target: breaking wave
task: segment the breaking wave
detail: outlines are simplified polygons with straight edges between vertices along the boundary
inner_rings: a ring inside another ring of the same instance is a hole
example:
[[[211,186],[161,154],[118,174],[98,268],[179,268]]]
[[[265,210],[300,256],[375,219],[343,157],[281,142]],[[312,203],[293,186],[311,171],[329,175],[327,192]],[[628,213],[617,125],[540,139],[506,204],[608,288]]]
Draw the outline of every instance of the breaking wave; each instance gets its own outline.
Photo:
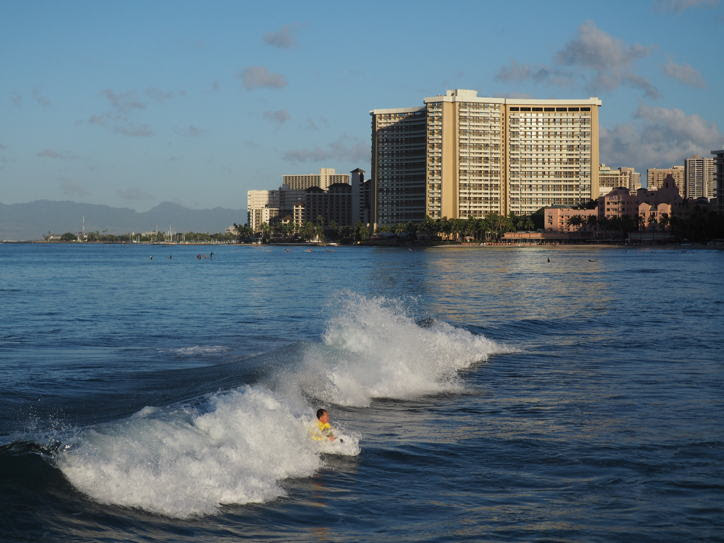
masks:
[[[76,488],[101,503],[138,508],[172,517],[189,517],[213,514],[223,505],[266,502],[285,494],[282,483],[286,478],[311,476],[324,465],[324,454],[359,455],[359,435],[338,427],[339,441],[322,444],[309,438],[315,408],[321,404],[367,407],[376,397],[401,399],[462,389],[458,371],[509,349],[482,336],[441,322],[418,323],[400,301],[345,293],[336,301],[337,309],[328,321],[321,343],[299,345],[287,362],[256,384],[246,384],[227,391],[210,393],[194,401],[166,407],[147,407],[125,420],[82,429],[54,456],[58,467]]]

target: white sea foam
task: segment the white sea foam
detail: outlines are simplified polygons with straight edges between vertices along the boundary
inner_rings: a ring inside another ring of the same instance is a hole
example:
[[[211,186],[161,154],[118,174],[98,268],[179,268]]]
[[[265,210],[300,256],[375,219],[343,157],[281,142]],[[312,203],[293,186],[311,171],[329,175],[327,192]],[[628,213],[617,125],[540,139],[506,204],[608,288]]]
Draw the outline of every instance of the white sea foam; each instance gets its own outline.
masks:
[[[511,351],[506,347],[481,336],[442,322],[434,322],[426,327],[421,327],[399,302],[381,297],[368,298],[348,293],[339,300],[339,310],[330,321],[323,338],[324,346],[310,348],[307,353],[302,381],[309,394],[339,405],[366,406],[375,398],[391,398],[404,399],[418,396],[460,390],[461,384],[457,372],[474,364],[487,360],[490,355]]]
[[[322,453],[357,455],[360,451],[358,436],[337,427],[344,434],[344,442],[318,442],[310,439],[309,429],[313,423],[313,401],[341,405],[367,406],[374,398],[405,398],[460,389],[457,371],[506,349],[483,337],[443,323],[420,327],[398,302],[349,294],[341,298],[335,315],[329,321],[322,344],[308,347],[300,363],[281,371],[261,384],[207,396],[201,404],[161,408],[147,407],[126,420],[85,430],[56,458],[59,468],[78,489],[100,502],[143,509],[173,517],[188,517],[215,513],[221,505],[265,502],[284,494],[281,483],[285,478],[310,476],[323,465]]]
[[[203,408],[145,409],[125,421],[89,430],[57,458],[58,465],[68,479],[80,490],[100,502],[143,509],[173,517],[187,517],[214,513],[220,505],[264,502],[285,494],[279,482],[286,478],[309,476],[321,466],[319,443],[310,439],[308,431],[313,419],[295,415],[273,392],[261,387],[246,387],[240,390],[211,396]],[[357,439],[350,435],[335,454],[359,454]]]
[[[228,351],[228,348],[224,346],[214,345],[196,345],[192,346],[184,347],[169,350],[173,353],[182,356],[189,356],[213,354],[222,353]]]

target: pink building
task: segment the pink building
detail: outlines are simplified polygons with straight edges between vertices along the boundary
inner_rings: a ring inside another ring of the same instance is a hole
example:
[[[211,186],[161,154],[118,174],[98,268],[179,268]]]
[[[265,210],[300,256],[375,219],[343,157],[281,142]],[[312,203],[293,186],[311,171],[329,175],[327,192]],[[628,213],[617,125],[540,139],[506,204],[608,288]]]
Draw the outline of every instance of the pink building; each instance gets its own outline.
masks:
[[[618,187],[598,199],[597,211],[598,218],[622,218],[626,216],[635,217],[638,215],[638,199],[637,195],[631,195],[628,188],[623,187]]]
[[[672,205],[668,203],[651,204],[646,202],[639,203],[638,215],[640,223],[640,228],[654,230],[668,229],[670,219],[672,215]]]
[[[665,203],[674,204],[679,204],[682,200],[676,182],[673,177],[670,175],[665,178],[661,187],[656,190],[638,189],[636,196],[638,200],[653,204]]]
[[[580,231],[583,227],[589,223],[589,217],[597,217],[597,209],[583,209],[561,208],[553,207],[544,209],[544,227],[545,231],[558,232],[573,232]],[[575,224],[577,221],[570,222],[573,217],[580,217],[580,223]]]
[[[633,196],[627,187],[617,187],[607,194],[598,198],[597,208],[593,210],[580,210],[569,208],[545,208],[544,213],[544,226],[546,231],[569,232],[578,231],[585,228],[593,215],[597,220],[629,217],[638,221],[642,229],[653,228],[660,229],[668,227],[668,221],[674,215],[682,212],[681,206],[682,202],[675,180],[672,176],[667,176],[662,185],[658,190],[639,189]],[[570,224],[571,218],[576,216],[582,217],[578,224]]]

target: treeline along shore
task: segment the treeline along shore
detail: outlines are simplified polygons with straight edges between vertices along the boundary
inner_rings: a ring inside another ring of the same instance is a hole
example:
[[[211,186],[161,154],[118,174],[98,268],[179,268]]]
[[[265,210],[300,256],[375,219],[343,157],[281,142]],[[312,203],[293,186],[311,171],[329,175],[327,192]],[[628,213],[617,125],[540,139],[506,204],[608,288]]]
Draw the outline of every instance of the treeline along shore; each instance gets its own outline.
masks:
[[[236,224],[219,233],[192,232],[158,232],[114,234],[96,231],[76,233],[47,234],[40,243],[197,244],[316,244],[332,243],[347,245],[493,245],[508,244],[523,245],[560,243],[593,244],[610,243],[614,244],[691,243],[721,245],[724,238],[724,216],[713,211],[696,209],[684,217],[673,216],[665,222],[643,224],[631,217],[603,218],[581,225],[574,215],[568,222],[582,227],[574,232],[550,232],[545,230],[543,210],[526,216],[490,214],[483,218],[451,219],[426,219],[420,222],[408,222],[381,226],[375,230],[372,226],[359,223],[353,226],[326,224],[322,221],[294,224],[291,220],[263,224],[258,232],[246,225]]]

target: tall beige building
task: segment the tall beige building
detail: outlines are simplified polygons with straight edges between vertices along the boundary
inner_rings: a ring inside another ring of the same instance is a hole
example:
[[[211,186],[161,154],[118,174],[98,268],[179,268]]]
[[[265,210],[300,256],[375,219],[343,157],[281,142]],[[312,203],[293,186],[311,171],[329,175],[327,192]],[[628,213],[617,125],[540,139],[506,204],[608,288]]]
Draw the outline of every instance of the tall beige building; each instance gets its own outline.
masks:
[[[709,158],[696,155],[685,160],[685,177],[686,197],[694,199],[702,197],[711,199],[715,197],[716,187],[716,165],[713,157]]]
[[[622,187],[628,188],[631,193],[635,193],[641,187],[640,178],[640,173],[636,172],[634,168],[626,167],[622,167],[615,169],[609,167],[601,163],[599,170],[599,192],[601,196],[611,191],[615,188]]]
[[[288,186],[292,190],[305,190],[311,187],[321,187],[324,191],[328,189],[331,184],[340,183],[350,184],[350,174],[337,174],[335,169],[331,168],[321,168],[319,174],[304,174],[282,175],[283,184]]]
[[[664,185],[664,181],[669,175],[673,177],[681,197],[686,197],[684,178],[685,169],[683,165],[675,165],[670,168],[649,168],[647,171],[647,186],[648,190],[657,190]]]
[[[455,218],[482,217],[490,213],[530,214],[548,205],[572,205],[598,196],[598,110],[602,102],[596,98],[580,100],[534,100],[477,97],[477,90],[448,90],[445,95],[424,98],[424,107],[372,110],[372,171],[376,186],[373,192],[373,209],[378,224],[423,220],[425,216]]]
[[[635,169],[630,167],[619,167],[620,175],[621,186],[628,188],[631,193],[635,193],[638,189],[642,188],[641,181],[641,174],[635,171]]]

